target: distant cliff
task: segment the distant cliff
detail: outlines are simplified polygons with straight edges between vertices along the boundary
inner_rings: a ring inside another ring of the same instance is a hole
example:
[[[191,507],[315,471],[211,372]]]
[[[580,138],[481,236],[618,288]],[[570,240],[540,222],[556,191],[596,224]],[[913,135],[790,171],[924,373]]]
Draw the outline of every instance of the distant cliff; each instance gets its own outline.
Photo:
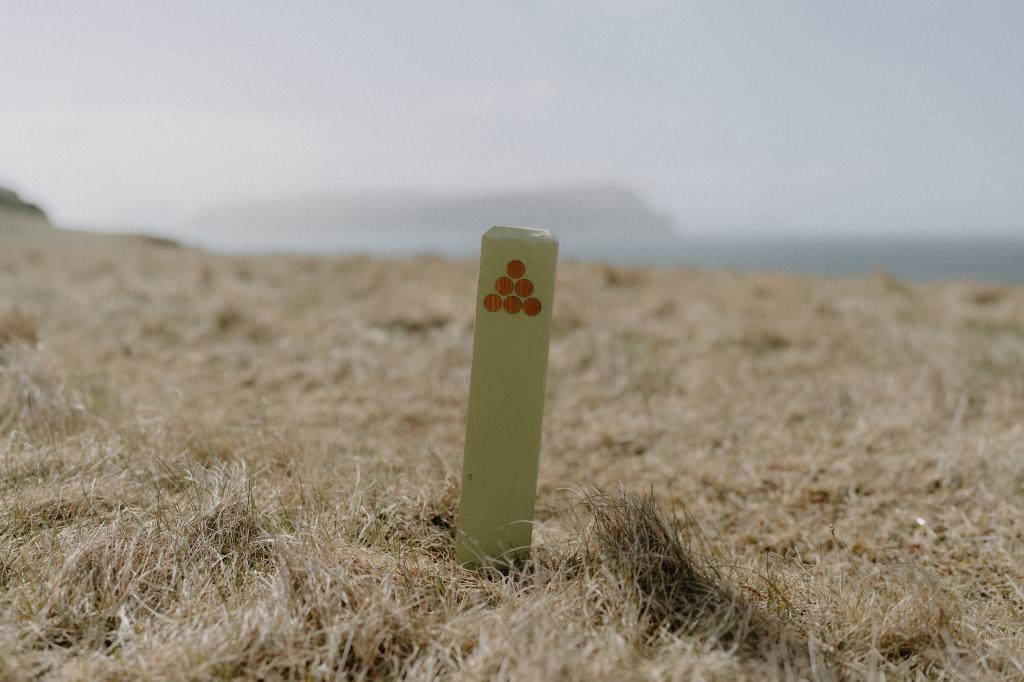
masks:
[[[45,212],[38,206],[24,200],[14,191],[0,187],[0,230],[24,229],[33,228],[45,228],[52,226]]]
[[[401,252],[427,250],[449,253],[470,253],[477,249],[481,233],[491,225],[533,226],[552,229],[561,240],[564,254],[582,253],[595,247],[623,243],[662,243],[677,239],[669,216],[652,208],[631,189],[614,184],[549,189],[480,193],[438,194],[392,191],[333,193],[220,207],[197,215],[187,230],[201,243],[214,248],[263,250],[358,249]]]

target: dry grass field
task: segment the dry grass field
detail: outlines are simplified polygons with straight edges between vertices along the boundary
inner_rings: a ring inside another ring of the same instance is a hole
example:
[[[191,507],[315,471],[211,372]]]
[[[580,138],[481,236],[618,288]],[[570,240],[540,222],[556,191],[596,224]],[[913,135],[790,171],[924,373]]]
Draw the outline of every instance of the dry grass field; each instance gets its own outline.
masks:
[[[480,575],[457,568],[452,559],[476,283],[475,262],[404,259],[215,256],[135,239],[62,235],[45,240],[0,236],[0,679],[554,679],[1022,679],[1024,663],[1024,288],[961,283],[911,284],[882,275],[853,281],[684,270],[644,270],[565,262],[559,268],[533,559],[512,575]]]

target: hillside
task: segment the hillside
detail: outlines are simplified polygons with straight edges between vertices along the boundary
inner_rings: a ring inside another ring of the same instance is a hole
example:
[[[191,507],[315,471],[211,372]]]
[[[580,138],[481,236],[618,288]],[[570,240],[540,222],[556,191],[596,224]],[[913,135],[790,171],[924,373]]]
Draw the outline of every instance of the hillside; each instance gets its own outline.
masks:
[[[1024,508],[1024,287],[955,282],[911,284],[885,276],[848,280],[679,269],[631,269],[563,261],[558,272],[533,561],[509,576],[472,574],[455,566],[452,551],[478,272],[474,260],[218,256],[143,240],[94,236],[13,242],[0,234],[0,679],[446,679],[549,680],[718,679],[1020,679],[1024,638]]]
[[[39,206],[23,200],[17,193],[12,190],[0,187],[0,231],[10,232],[52,227],[46,214]]]

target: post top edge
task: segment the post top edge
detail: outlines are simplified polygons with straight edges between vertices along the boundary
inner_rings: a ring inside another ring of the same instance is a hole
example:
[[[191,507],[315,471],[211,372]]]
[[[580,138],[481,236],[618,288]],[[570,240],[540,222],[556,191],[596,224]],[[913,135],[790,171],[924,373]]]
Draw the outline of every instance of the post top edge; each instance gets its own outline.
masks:
[[[546,229],[527,227],[499,226],[493,226],[484,233],[484,237],[493,239],[551,241],[558,241],[550,231]]]

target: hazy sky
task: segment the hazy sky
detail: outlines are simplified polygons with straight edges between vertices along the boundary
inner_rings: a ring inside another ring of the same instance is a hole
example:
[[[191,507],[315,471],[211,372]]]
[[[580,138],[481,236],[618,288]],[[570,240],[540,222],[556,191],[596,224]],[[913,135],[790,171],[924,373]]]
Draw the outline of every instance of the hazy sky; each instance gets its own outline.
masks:
[[[567,2],[36,2],[0,0],[0,184],[12,184],[67,224],[172,228],[201,208],[226,201],[336,189],[391,187],[455,190],[608,180],[627,182],[673,216],[687,233],[1024,233],[1024,2],[645,2],[640,0]]]

